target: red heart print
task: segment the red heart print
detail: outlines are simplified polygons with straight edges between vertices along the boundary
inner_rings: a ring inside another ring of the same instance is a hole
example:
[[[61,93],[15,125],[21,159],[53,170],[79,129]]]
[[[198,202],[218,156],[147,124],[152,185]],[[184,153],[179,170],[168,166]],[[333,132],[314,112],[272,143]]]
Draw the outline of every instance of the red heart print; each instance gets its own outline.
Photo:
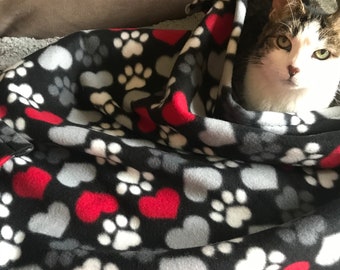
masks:
[[[63,121],[63,119],[56,115],[50,112],[46,111],[39,111],[33,108],[29,107],[25,109],[25,113],[29,118],[40,121],[55,125],[60,125]]]
[[[19,172],[15,174],[12,180],[13,189],[17,195],[23,198],[27,198],[36,199],[42,200],[46,189],[48,185],[52,179],[51,175],[47,172],[39,168],[35,167],[31,167],[25,172]]]
[[[300,261],[302,262],[297,262],[290,265],[284,268],[284,270],[309,270],[310,268],[310,263],[306,261]]]
[[[76,214],[80,220],[86,223],[92,223],[98,220],[98,219],[102,213],[111,214],[118,210],[118,203],[115,197],[108,194],[102,193],[96,193],[85,191],[79,198],[76,203]]]
[[[323,158],[320,162],[320,166],[323,168],[334,168],[340,165],[340,146],[338,147],[330,153],[327,157]]]
[[[229,37],[232,31],[233,27],[233,25],[234,15],[230,13],[227,13],[222,16],[216,14],[212,14],[208,16],[205,22],[206,25],[209,31],[213,37],[216,43],[220,45]]]
[[[174,93],[174,94],[171,101],[169,103],[165,104],[162,113],[163,118],[170,124],[176,126],[186,124],[195,120],[195,115],[190,112],[189,111],[188,105],[186,97],[183,92],[179,91],[178,91]]]
[[[144,197],[139,200],[139,208],[141,213],[145,216],[149,218],[156,219],[175,219],[177,216],[180,203],[180,197],[178,193],[174,190],[169,188],[164,188],[157,192],[155,197],[149,196]]]
[[[135,112],[139,115],[140,119],[138,123],[138,128],[144,133],[148,133],[152,132],[156,129],[156,125],[152,119],[151,118],[147,109],[140,107],[142,108],[137,108],[136,107]]]
[[[0,106],[0,118],[4,118],[5,117],[7,113],[7,109],[6,106]]]
[[[156,29],[152,31],[153,36],[157,39],[161,41],[170,45],[174,45],[188,32],[185,30],[164,30]]]

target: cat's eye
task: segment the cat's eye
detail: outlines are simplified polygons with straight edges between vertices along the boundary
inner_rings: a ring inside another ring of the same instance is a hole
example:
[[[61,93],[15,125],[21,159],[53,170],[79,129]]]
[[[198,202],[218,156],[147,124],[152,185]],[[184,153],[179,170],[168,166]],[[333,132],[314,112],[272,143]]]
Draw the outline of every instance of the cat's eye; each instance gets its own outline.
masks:
[[[278,36],[276,41],[279,48],[284,49],[282,50],[290,51],[292,46],[291,41],[285,36]]]
[[[319,50],[318,50],[313,53],[313,57],[314,57],[319,60],[328,60],[326,59],[330,58],[331,54],[330,51],[329,51],[325,49],[321,49]]]

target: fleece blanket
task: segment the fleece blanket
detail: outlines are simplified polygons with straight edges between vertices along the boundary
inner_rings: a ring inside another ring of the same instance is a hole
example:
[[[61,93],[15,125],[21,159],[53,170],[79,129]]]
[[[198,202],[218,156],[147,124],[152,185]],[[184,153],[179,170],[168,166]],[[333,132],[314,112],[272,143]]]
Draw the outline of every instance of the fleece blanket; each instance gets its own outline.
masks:
[[[287,270],[340,269],[340,212],[339,189],[340,142],[340,108],[334,107],[323,111],[294,114],[247,111],[234,100],[232,93],[233,62],[247,9],[245,0],[195,1],[188,9],[206,11],[206,16],[194,31],[145,29],[117,29],[80,32],[64,38],[6,70],[0,77],[0,268],[16,270],[67,269],[88,270],[147,269],[184,269]]]

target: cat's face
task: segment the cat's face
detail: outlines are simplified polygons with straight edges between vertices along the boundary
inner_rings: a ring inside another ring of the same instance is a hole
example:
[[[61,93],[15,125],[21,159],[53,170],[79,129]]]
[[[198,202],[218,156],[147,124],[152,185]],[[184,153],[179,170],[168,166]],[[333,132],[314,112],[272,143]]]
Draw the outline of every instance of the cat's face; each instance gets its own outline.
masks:
[[[334,97],[340,78],[340,30],[338,14],[330,15],[317,14],[305,9],[300,0],[273,0],[273,8],[269,17],[269,21],[259,38],[256,50],[250,59],[251,68],[259,70],[250,70],[246,83],[251,88],[260,96],[262,91],[264,96],[259,98],[269,103],[282,102],[280,106],[268,103],[265,108],[254,104],[253,109],[264,109],[284,111],[295,111],[299,110],[298,106],[302,106],[306,103],[306,109],[319,109],[323,107],[327,107]],[[320,95],[324,96],[324,101],[320,100]]]
[[[322,27],[321,23],[317,20],[313,20],[301,24],[294,29],[292,25],[291,28],[285,26],[274,34],[272,33],[267,37],[266,44],[262,53],[261,60],[263,67],[262,69],[268,80],[275,84],[284,86],[292,90],[296,90],[310,88],[314,88],[318,85],[322,89],[326,87],[328,82],[339,81],[340,69],[339,45],[332,44],[328,39],[321,36],[322,31],[326,31]]]

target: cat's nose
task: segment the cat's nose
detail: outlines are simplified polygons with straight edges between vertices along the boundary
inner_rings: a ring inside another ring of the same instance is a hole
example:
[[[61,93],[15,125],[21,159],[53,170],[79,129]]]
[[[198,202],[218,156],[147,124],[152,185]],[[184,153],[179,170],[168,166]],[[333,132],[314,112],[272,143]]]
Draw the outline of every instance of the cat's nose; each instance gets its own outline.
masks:
[[[291,65],[288,66],[288,70],[290,77],[296,76],[295,75],[300,72],[300,69]]]

